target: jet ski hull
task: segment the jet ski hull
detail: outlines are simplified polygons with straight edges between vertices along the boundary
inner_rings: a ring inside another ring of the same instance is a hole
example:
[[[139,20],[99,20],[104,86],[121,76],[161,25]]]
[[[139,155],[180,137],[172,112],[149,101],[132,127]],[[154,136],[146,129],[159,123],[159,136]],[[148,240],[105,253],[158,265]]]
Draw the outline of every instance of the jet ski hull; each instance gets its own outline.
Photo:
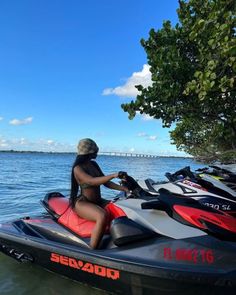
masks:
[[[112,246],[108,249],[92,250],[85,246],[84,241],[79,239],[74,244],[64,243],[58,237],[58,229],[62,227],[61,238],[69,236],[69,231],[62,233],[65,229],[49,218],[42,218],[42,222],[51,222],[50,235],[41,229],[31,228],[32,232],[25,230],[19,220],[15,223],[8,223],[0,225],[0,250],[4,253],[19,261],[28,261],[39,265],[51,271],[69,278],[112,293],[122,294],[156,294],[161,291],[188,294],[189,288],[198,294],[205,294],[221,292],[227,288],[230,295],[236,286],[236,250],[235,243],[227,242],[222,243],[213,237],[206,236],[177,240],[161,236],[152,237],[120,247]]]

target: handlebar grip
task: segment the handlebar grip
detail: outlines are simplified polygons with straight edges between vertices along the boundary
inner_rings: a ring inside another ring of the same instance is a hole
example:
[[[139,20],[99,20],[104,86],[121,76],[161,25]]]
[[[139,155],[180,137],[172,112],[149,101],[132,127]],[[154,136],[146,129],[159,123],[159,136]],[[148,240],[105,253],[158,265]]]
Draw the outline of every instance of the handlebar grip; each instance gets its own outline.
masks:
[[[118,174],[118,178],[123,179],[124,179],[128,176],[127,172],[121,171],[119,171]]]

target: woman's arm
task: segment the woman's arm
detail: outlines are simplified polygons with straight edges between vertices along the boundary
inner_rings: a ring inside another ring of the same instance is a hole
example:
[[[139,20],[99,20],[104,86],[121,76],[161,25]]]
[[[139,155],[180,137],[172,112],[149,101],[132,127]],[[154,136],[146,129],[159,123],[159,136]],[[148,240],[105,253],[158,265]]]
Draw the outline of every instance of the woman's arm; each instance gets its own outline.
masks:
[[[111,181],[109,181],[103,185],[105,186],[105,187],[116,190],[127,192],[129,192],[129,189],[127,187],[120,185],[117,184]]]
[[[77,181],[81,183],[85,183],[94,186],[98,186],[106,183],[110,181],[111,179],[116,178],[118,177],[118,173],[114,173],[109,175],[96,177],[93,177],[86,173],[85,173],[83,169],[82,169],[78,166],[77,165],[74,169],[74,174]]]

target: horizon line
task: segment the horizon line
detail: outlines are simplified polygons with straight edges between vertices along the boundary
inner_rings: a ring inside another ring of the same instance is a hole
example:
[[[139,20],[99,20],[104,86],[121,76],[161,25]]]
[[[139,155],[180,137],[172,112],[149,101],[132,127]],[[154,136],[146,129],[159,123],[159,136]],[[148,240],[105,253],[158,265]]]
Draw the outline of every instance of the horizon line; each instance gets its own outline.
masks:
[[[172,155],[161,155],[147,154],[141,153],[123,152],[113,152],[115,151],[108,152],[104,152],[102,151],[98,153],[98,155],[111,156],[123,156],[132,157],[149,158],[157,157],[156,158],[160,157],[167,158],[173,157],[176,158],[194,158],[193,156],[189,155],[184,156]],[[43,151],[19,150],[15,150],[12,149],[8,150],[0,150],[1,153],[25,153],[36,153],[55,154],[77,154],[76,152],[64,151],[65,152],[55,151]]]

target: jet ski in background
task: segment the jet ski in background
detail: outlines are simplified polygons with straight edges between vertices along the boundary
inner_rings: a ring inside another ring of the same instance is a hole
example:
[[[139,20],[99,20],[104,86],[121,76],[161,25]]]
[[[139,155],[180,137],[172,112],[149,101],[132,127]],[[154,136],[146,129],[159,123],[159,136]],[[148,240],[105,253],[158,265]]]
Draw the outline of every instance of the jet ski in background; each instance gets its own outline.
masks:
[[[182,194],[183,196],[190,197],[196,200],[202,204],[228,213],[229,214],[236,217],[236,191],[226,185],[211,175],[207,174],[202,171],[197,171],[201,173],[196,173],[192,172],[189,166],[179,170],[172,174],[167,172],[165,175],[169,181],[156,182],[151,179],[141,180],[137,182],[143,189],[151,194],[155,195],[159,195],[159,190],[163,188],[177,194]]]
[[[101,242],[99,249],[93,250],[88,246],[94,222],[85,220],[79,217],[70,206],[68,198],[57,192],[48,193],[41,202],[47,211],[47,215],[20,218],[0,225],[0,251],[18,261],[35,263],[49,270],[70,278],[113,293],[122,294],[144,295],[165,294],[189,294],[189,290],[194,294],[221,294],[225,292],[232,295],[236,286],[236,219],[225,212],[208,207],[191,198],[187,198],[182,194],[175,194],[162,188],[157,196],[143,190],[133,178],[127,175],[125,183],[132,193],[128,195],[120,194],[105,207],[108,216],[106,232]]]
[[[236,191],[236,165],[234,165],[235,167],[233,171],[232,172],[229,165],[225,166],[228,168],[226,169],[224,165],[216,166],[218,165],[209,165],[209,167],[206,167],[198,169],[196,171],[201,177],[201,174],[205,175],[207,174],[223,183],[227,186],[235,191]]]
[[[211,191],[221,195],[224,196],[225,194],[234,196],[236,199],[236,191],[229,187],[223,182],[221,181],[219,176],[210,172],[210,168],[208,169],[209,173],[206,173],[206,168],[202,168],[198,169],[194,172],[193,173],[188,165],[187,167],[183,168],[172,174],[170,173],[166,173],[165,175],[168,179],[168,180],[173,182],[177,180],[186,178],[190,180],[192,180],[199,184],[208,189],[211,189]],[[233,177],[230,178],[233,180]]]

